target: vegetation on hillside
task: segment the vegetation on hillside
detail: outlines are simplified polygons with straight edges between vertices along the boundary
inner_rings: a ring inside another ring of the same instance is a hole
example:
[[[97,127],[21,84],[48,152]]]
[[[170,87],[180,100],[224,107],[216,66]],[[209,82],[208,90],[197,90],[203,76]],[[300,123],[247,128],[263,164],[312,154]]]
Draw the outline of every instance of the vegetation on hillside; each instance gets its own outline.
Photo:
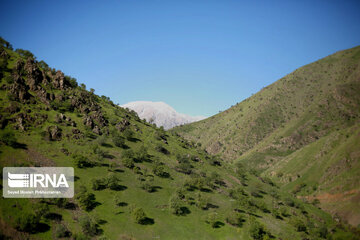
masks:
[[[242,162],[247,168],[264,176],[270,177],[285,190],[310,201],[316,199],[320,201],[322,207],[334,215],[355,226],[360,225],[360,206],[358,200],[360,196],[360,154],[359,150],[360,142],[360,47],[355,47],[332,55],[298,69],[263,89],[259,92],[223,112],[203,121],[176,128],[172,131],[191,141],[200,142],[209,153],[218,154],[229,162]]]
[[[356,233],[344,225],[333,220],[331,216],[318,208],[283,191],[271,179],[258,176],[256,172],[247,171],[246,167],[240,164],[235,167],[216,156],[210,155],[197,145],[142,120],[133,112],[118,106],[105,96],[97,96],[93,89],[87,92],[85,84],[78,84],[76,79],[50,67],[43,61],[37,61],[32,53],[24,50],[13,51],[10,44],[1,38],[0,59],[1,75],[0,90],[1,108],[0,125],[0,166],[70,166],[75,168],[75,197],[70,199],[0,199],[0,239],[57,239],[61,238],[84,239],[149,239],[153,238],[174,239],[325,239],[331,235],[333,239],[356,238]]]

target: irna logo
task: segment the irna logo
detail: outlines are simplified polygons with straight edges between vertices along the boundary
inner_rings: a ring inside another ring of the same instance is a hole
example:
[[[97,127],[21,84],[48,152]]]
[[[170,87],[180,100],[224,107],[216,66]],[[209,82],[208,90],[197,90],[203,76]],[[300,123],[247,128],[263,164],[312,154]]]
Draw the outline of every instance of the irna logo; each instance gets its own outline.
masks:
[[[8,186],[14,188],[29,188],[27,187],[34,188],[41,187],[46,188],[50,185],[55,188],[62,187],[69,187],[68,183],[64,174],[60,174],[58,178],[56,173],[51,176],[48,174],[13,174],[9,172],[8,175]]]
[[[72,198],[74,194],[74,169],[71,167],[5,167],[3,170],[3,196],[6,198]]]

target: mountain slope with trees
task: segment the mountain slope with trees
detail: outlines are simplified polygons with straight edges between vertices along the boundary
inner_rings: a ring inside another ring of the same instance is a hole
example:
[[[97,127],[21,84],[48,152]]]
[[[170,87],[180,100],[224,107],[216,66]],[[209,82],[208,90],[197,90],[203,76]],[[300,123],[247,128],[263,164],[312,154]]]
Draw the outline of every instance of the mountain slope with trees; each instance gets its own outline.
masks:
[[[356,226],[360,223],[360,207],[358,199],[360,198],[360,156],[359,152],[360,116],[360,46],[347,50],[341,51],[298,69],[263,89],[254,95],[221,113],[202,121],[188,125],[176,128],[173,131],[189,140],[199,143],[210,153],[218,154],[230,162],[241,162],[261,175],[270,177],[288,191],[292,191],[300,197],[321,201],[321,206],[334,215],[338,215]]]
[[[108,97],[96,95],[94,88],[87,92],[85,84],[78,85],[76,79],[50,67],[43,61],[37,61],[31,52],[19,49],[14,51],[9,43],[0,38],[0,71],[1,75],[0,90],[1,108],[0,127],[0,166],[48,166],[75,167],[75,197],[71,199],[0,199],[0,239],[149,239],[153,238],[170,239],[265,239],[273,238],[296,239],[324,239],[331,235],[336,239],[357,239],[358,233],[345,224],[336,222],[331,216],[306,200],[298,199],[278,187],[270,178],[260,177],[246,170],[245,165],[239,164],[235,167],[218,157],[210,155],[194,144],[140,119],[136,113],[117,106]]]

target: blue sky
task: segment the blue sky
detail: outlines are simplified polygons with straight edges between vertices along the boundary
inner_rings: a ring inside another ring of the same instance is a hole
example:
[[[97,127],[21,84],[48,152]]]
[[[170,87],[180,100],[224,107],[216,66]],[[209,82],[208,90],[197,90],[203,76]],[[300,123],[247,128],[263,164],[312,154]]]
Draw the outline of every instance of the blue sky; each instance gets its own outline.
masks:
[[[297,68],[340,50],[360,45],[360,1],[354,1],[229,1],[185,1],[131,0],[115,1],[34,1],[1,1],[0,35],[12,43],[14,47],[30,50],[41,60],[86,84],[88,88],[94,88],[97,94],[109,96],[115,103],[123,104],[127,102],[139,100],[164,101],[183,114],[211,116],[248,97]]]

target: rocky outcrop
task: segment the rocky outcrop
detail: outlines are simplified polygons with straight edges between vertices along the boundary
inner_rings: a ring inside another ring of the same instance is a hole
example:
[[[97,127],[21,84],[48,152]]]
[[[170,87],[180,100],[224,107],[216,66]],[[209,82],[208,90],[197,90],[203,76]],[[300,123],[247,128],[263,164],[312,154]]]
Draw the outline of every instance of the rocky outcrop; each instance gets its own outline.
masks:
[[[54,100],[54,95],[53,93],[49,93],[44,89],[40,87],[40,90],[36,92],[37,96],[39,97],[40,101],[46,104],[46,105],[50,105],[50,101]]]
[[[53,79],[52,83],[54,88],[62,90],[64,90],[66,86],[65,85],[65,78],[64,73],[59,70],[56,73],[54,78]]]
[[[41,83],[43,79],[43,74],[35,62],[36,61],[32,58],[28,58],[24,66],[24,69],[27,76],[26,84],[29,86],[30,90],[35,91],[38,89],[39,83]]]
[[[50,126],[47,128],[48,138],[51,141],[57,141],[61,140],[62,136],[62,130],[57,126]]]
[[[84,137],[83,133],[78,129],[74,128],[72,130],[72,137],[75,139],[79,139]]]
[[[90,116],[86,116],[83,120],[84,125],[92,129],[94,128],[94,123],[91,117]]]
[[[55,121],[58,123],[63,123],[68,126],[76,127],[76,122],[71,119],[72,118],[66,116],[65,114],[61,113],[57,115],[56,116]]]
[[[93,133],[100,135],[102,135],[102,133],[99,127],[96,125],[92,130]]]
[[[29,88],[25,83],[23,79],[19,74],[15,72],[13,75],[13,84],[10,85],[8,91],[12,94],[15,99],[13,100],[19,101],[23,103],[30,99],[31,96],[28,92]]]
[[[122,132],[123,131],[127,128],[126,127],[130,125],[130,123],[125,117],[123,120],[117,123],[115,127],[117,127],[115,128]]]

